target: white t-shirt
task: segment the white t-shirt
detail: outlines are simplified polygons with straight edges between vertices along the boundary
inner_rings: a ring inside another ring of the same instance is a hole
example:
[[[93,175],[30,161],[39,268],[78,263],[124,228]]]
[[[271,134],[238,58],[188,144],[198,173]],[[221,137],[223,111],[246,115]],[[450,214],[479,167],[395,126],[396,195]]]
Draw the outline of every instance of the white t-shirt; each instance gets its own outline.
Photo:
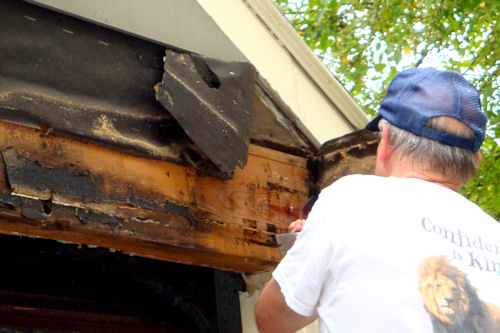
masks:
[[[316,308],[320,318],[320,332],[430,332],[500,332],[500,224],[463,196],[447,188],[418,179],[353,175],[341,179],[322,191],[295,243],[273,273],[289,307],[301,315],[310,316]]]

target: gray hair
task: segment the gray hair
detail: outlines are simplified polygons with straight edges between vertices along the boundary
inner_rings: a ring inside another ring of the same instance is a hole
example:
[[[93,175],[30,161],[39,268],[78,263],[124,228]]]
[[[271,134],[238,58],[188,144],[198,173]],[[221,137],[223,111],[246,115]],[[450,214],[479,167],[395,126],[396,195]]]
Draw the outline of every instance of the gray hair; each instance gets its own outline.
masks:
[[[475,153],[470,150],[464,149],[443,144],[433,140],[418,136],[405,130],[399,128],[391,124],[382,118],[379,123],[379,127],[382,132],[382,123],[386,123],[390,137],[390,144],[398,153],[400,158],[407,158],[416,166],[422,167],[429,171],[442,173],[447,176],[465,183],[475,175],[478,164]],[[436,117],[428,120],[426,126],[461,137],[469,139],[473,139],[474,135],[473,131],[466,125],[454,118],[448,117]]]

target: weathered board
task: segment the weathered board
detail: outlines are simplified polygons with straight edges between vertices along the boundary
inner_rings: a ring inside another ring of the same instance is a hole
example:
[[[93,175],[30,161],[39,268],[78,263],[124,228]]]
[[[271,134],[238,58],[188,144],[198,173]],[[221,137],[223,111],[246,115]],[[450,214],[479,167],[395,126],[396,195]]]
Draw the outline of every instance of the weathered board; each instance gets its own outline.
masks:
[[[15,124],[0,122],[0,233],[27,235],[111,248],[132,254],[166,260],[245,272],[260,271],[274,266],[281,259],[273,235],[286,230],[288,223],[297,217],[301,204],[307,200],[309,182],[305,159],[265,148],[251,145],[246,168],[236,170],[232,180],[223,180],[199,175],[190,167],[128,154],[100,146],[46,133],[42,131]]]
[[[376,158],[376,152],[379,140],[379,133],[367,130],[359,130],[341,137],[331,140],[323,144],[320,150],[310,163],[314,164],[313,179],[311,183],[313,188],[311,192],[318,192],[340,178],[347,175],[354,174],[374,174]]]
[[[249,142],[289,152],[307,154],[314,150],[314,145],[300,132],[298,123],[285,111],[286,107],[264,80],[257,75],[251,64],[213,59],[164,46],[100,26],[23,1],[0,0],[0,56],[0,120],[36,128],[58,135],[65,135],[144,157],[191,165],[199,172],[223,179],[231,179],[234,168],[246,165]]]

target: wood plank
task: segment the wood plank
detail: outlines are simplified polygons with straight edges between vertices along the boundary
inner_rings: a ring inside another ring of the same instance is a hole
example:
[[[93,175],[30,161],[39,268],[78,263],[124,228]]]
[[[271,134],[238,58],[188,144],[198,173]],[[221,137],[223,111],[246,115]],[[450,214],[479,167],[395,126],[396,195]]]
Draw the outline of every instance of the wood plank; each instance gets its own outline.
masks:
[[[315,185],[318,192],[344,176],[352,174],[374,174],[376,159],[376,153],[379,140],[379,132],[364,130],[359,130],[348,134],[339,138],[333,139],[327,142],[322,146],[316,159],[317,172],[317,180]]]
[[[258,251],[254,244],[245,243],[243,236],[237,237],[233,230],[215,230],[205,234],[203,239],[199,240],[198,237],[202,232],[182,228],[172,233],[168,236],[159,236],[158,229],[146,231],[137,223],[130,222],[124,230],[116,230],[110,229],[98,222],[85,225],[79,221],[71,218],[61,219],[61,217],[42,221],[30,219],[3,212],[0,215],[0,233],[10,235],[21,235],[38,237],[79,244],[84,244],[117,250],[127,254],[180,263],[197,265],[244,272],[253,272],[268,269],[274,266],[278,257],[274,255],[272,248],[268,248],[267,259],[262,259],[263,251]],[[180,224],[187,224],[181,217],[174,215],[163,221],[174,224],[171,228],[165,228],[164,234],[173,229]],[[220,242],[232,242],[231,251],[216,251],[208,246]],[[249,255],[241,255],[244,250]],[[206,248],[201,244],[207,244]],[[182,233],[184,237],[179,237]],[[189,239],[191,237],[196,240]]]
[[[301,168],[306,168],[307,161],[304,157],[293,155],[272,149],[260,146],[254,145],[249,145],[249,155],[257,156],[262,157],[267,159],[292,165]]]
[[[10,234],[14,233],[112,248],[125,252],[158,259],[246,272],[266,270],[279,262],[280,257],[273,235],[286,230],[288,223],[297,217],[300,206],[307,199],[308,177],[305,159],[253,145],[246,168],[236,170],[234,177],[228,181],[200,176],[190,167],[131,155],[96,145],[53,135],[46,135],[35,129],[0,121],[0,163],[0,233]]]
[[[180,204],[189,204],[188,199],[186,173],[186,168],[172,163],[144,158],[123,153],[96,145],[78,141],[72,139],[50,135],[44,136],[40,131],[17,125],[0,122],[0,149],[3,153],[8,146],[15,149],[19,154],[47,169],[61,168],[73,174],[84,173],[91,175],[99,175],[103,180],[103,194],[125,195],[131,190],[136,188],[150,195],[149,199],[158,204],[163,200],[171,200]]]
[[[259,230],[273,233],[286,231],[289,223],[298,216],[301,206],[307,199],[308,184],[307,169],[301,167],[255,155],[251,155],[244,170],[236,170],[234,178],[228,181],[223,181],[213,178],[196,178],[196,203],[198,208],[212,213],[211,218],[217,221],[240,225],[255,230]]]

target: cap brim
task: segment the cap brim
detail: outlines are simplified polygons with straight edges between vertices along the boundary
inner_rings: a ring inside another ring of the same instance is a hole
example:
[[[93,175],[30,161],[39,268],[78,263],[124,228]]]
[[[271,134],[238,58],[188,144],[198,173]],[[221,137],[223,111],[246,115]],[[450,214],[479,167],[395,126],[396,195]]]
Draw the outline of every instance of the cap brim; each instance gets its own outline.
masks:
[[[378,123],[382,118],[382,116],[380,115],[378,115],[368,123],[365,127],[366,130],[377,131],[379,131]]]

